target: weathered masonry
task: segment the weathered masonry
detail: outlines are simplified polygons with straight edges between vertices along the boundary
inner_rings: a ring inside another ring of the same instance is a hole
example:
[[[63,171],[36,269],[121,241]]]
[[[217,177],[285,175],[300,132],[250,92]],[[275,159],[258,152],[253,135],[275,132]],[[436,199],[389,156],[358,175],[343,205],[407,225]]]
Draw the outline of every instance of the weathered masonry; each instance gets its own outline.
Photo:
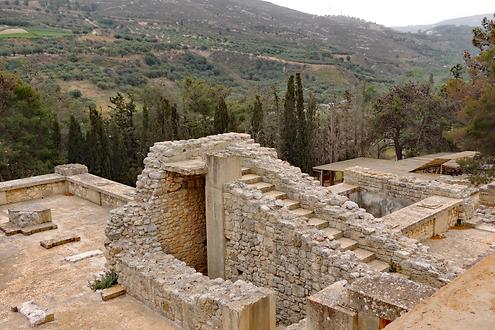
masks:
[[[332,295],[354,297],[349,308],[356,314],[349,319],[359,330],[368,324],[378,327],[391,321],[458,275],[462,270],[445,260],[428,252],[428,248],[418,241],[446,230],[458,221],[469,219],[475,208],[472,188],[448,183],[414,182],[356,168],[354,179],[346,173],[347,187],[337,194],[320,185],[318,181],[277,158],[274,150],[261,147],[244,134],[230,133],[193,140],[156,143],[150,150],[142,174],[138,177],[134,199],[122,207],[114,210],[106,228],[108,261],[119,273],[121,281],[129,293],[183,328],[275,329],[275,324],[288,325],[300,322],[300,328],[321,329],[319,311],[336,315],[324,301],[339,301]],[[359,189],[378,192],[390,191],[409,202],[394,211],[405,213],[407,218],[391,212],[384,218],[376,217],[345,196]],[[390,283],[397,283],[407,291],[420,293],[401,300],[389,298]],[[392,309],[366,313],[378,301]],[[372,278],[383,284],[378,288],[366,285]],[[335,329],[352,329],[343,325]],[[367,298],[359,299],[353,292]]]

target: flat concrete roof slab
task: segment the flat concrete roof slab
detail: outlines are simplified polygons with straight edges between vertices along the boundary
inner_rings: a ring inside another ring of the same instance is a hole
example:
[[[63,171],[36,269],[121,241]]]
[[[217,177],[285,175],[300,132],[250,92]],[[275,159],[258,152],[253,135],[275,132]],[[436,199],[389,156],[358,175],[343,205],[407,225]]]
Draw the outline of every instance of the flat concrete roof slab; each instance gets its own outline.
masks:
[[[437,291],[433,295],[416,306],[408,313],[396,320],[386,327],[387,330],[426,329],[445,329],[454,330],[477,329],[494,329],[495,321],[495,254],[492,254],[477,264],[472,268],[450,283]]]

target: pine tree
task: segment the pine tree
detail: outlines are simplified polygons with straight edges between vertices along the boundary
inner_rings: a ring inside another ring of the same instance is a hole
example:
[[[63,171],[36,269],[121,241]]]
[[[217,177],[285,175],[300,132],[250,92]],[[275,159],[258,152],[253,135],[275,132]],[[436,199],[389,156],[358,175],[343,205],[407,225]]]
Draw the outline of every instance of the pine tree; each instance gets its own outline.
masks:
[[[214,115],[214,133],[216,134],[220,134],[225,133],[228,131],[229,121],[229,115],[227,107],[225,100],[223,96],[220,96],[219,99]]]
[[[251,122],[251,132],[253,137],[257,142],[261,142],[263,139],[263,127],[264,117],[261,100],[259,95],[256,95],[255,101],[253,105],[252,115]]]
[[[85,163],[84,150],[85,141],[84,140],[79,122],[76,120],[74,116],[71,116],[70,119],[67,150],[68,152],[67,159],[68,163],[78,163],[83,164]]]
[[[295,159],[295,152],[294,143],[297,137],[297,130],[295,110],[295,96],[294,81],[294,77],[292,74],[289,78],[287,85],[287,90],[285,98],[284,107],[284,123],[282,147],[282,158],[289,161],[289,162],[293,163]]]

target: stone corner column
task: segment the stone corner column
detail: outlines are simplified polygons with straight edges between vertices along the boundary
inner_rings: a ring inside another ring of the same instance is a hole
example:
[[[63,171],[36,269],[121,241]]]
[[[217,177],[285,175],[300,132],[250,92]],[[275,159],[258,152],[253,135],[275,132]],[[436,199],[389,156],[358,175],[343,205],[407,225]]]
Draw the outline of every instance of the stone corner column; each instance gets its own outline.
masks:
[[[223,185],[228,182],[237,179],[241,177],[241,167],[239,158],[232,156],[225,156],[207,155],[207,161],[208,173],[206,177],[205,198],[206,196],[206,217],[207,249],[208,275],[211,279],[218,278],[224,278],[225,270],[225,251],[224,218]]]

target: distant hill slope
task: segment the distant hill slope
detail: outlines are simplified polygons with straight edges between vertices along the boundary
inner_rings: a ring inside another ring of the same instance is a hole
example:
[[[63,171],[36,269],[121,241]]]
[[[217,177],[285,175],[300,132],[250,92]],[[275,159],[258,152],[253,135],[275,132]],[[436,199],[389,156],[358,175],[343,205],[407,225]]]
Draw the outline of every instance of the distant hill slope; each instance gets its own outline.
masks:
[[[172,85],[189,75],[225,84],[241,95],[253,88],[265,89],[273,84],[283,88],[289,74],[296,72],[303,73],[306,85],[317,97],[323,103],[364,80],[383,90],[391,84],[406,80],[427,80],[432,73],[438,83],[448,77],[450,67],[462,61],[462,52],[470,47],[471,29],[464,27],[442,28],[430,33],[401,33],[386,27],[359,19],[341,16],[315,16],[275,5],[268,2],[256,0],[56,0],[20,2],[0,0],[0,23],[8,27],[24,27],[28,30],[40,27],[70,30],[73,35],[59,39],[2,39],[0,46],[0,66],[3,55],[6,67],[19,72],[32,70],[22,62],[27,61],[46,79],[58,79],[74,88],[73,81],[83,81],[102,95],[114,90],[145,86],[148,82],[159,81]],[[20,59],[21,54],[31,56]]]
[[[493,13],[489,14],[485,14],[469,16],[456,18],[445,20],[439,22],[434,24],[424,25],[417,25],[401,26],[391,27],[395,30],[401,32],[410,32],[415,33],[419,31],[427,31],[439,26],[453,25],[458,26],[466,26],[473,27],[478,26],[484,17],[493,18]]]

